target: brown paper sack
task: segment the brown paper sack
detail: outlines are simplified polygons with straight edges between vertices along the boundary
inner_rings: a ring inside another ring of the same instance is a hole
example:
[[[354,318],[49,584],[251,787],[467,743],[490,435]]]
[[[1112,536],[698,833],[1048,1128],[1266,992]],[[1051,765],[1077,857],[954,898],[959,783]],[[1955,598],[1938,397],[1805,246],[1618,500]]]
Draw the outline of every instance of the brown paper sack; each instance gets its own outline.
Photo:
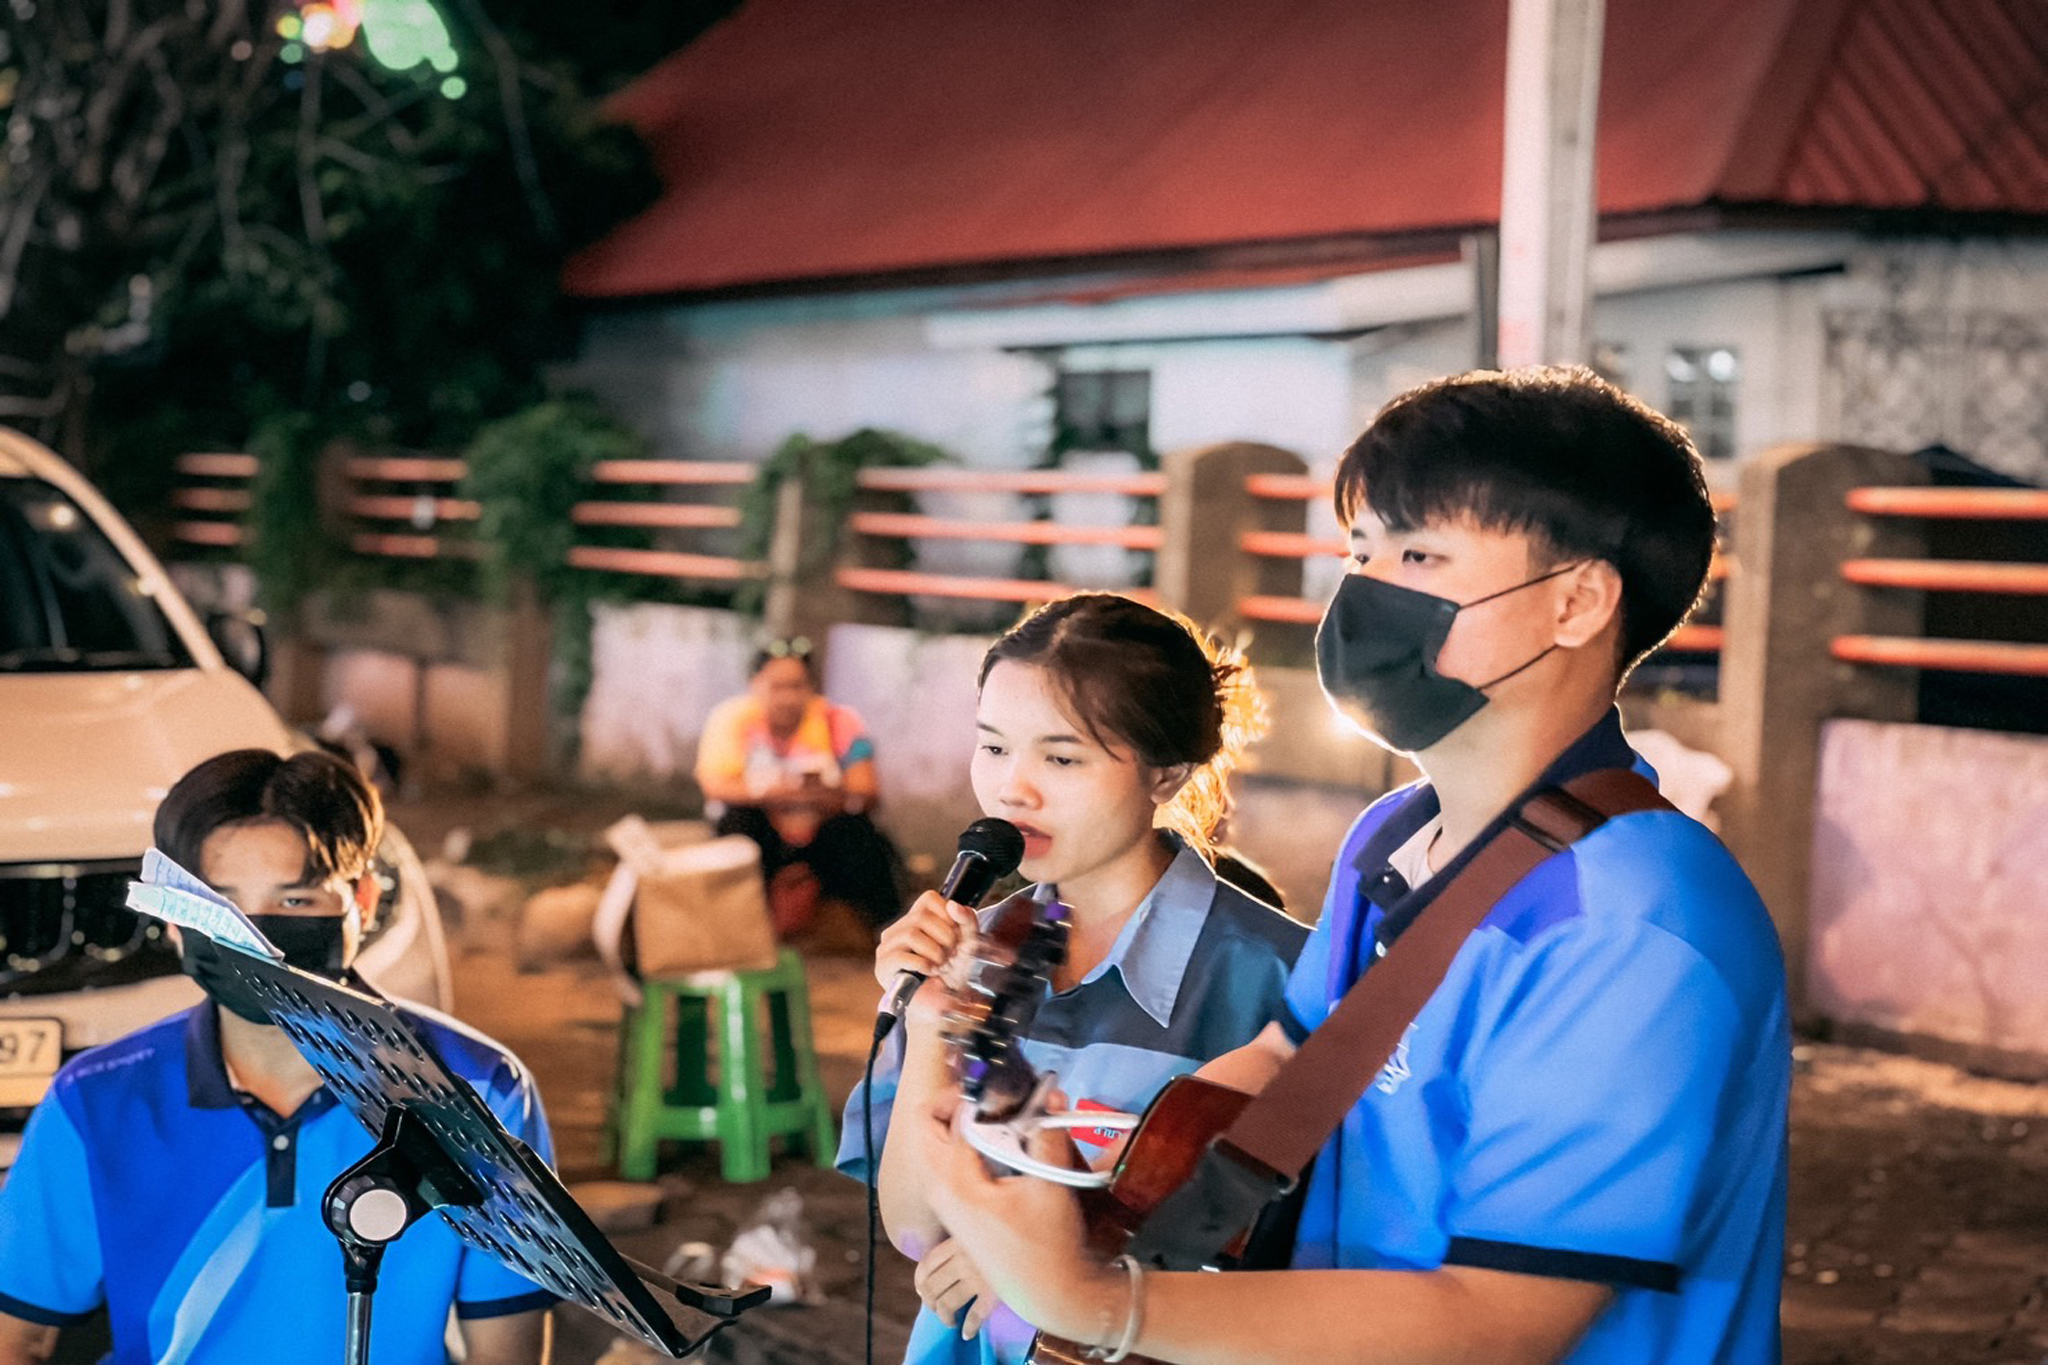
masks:
[[[706,970],[767,968],[776,964],[777,950],[761,874],[759,846],[743,835],[734,835],[663,853],[661,872],[639,876],[633,911],[634,941],[639,972],[643,978],[676,976]]]

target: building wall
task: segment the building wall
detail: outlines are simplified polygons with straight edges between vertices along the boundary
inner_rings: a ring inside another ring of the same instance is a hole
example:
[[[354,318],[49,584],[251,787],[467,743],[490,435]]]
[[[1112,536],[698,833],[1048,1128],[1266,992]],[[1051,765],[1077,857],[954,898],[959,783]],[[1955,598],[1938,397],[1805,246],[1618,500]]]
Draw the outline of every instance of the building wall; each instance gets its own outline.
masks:
[[[1470,319],[1458,315],[1392,324],[1349,337],[1265,336],[1004,349],[987,322],[992,305],[1020,293],[1014,284],[624,309],[593,315],[582,355],[561,377],[597,391],[654,438],[658,453],[684,458],[761,459],[795,431],[827,440],[863,425],[887,426],[936,443],[978,467],[1021,467],[1038,463],[1050,437],[1052,379],[1059,365],[1146,369],[1153,373],[1152,446],[1160,450],[1245,438],[1299,451],[1314,469],[1326,467],[1386,399],[1422,380],[1470,367],[1477,349]],[[2048,241],[2022,239],[1954,241],[1917,239],[1855,245],[1840,272],[1719,281],[1604,295],[1593,308],[1593,335],[1618,357],[1619,379],[1655,407],[1671,401],[1666,363],[1674,347],[1731,347],[1742,362],[1736,402],[1737,450],[1746,454],[1783,441],[1842,439],[1907,450],[1940,441],[2019,477],[2048,480]],[[1709,468],[1714,484],[1731,483],[1737,459]],[[983,321],[974,329],[939,326],[965,310]],[[1242,291],[1215,297],[1219,310],[1241,305]]]
[[[558,373],[561,381],[596,392],[653,441],[655,454],[671,458],[759,461],[795,432],[830,440],[864,426],[887,427],[939,445],[977,466],[1010,467],[1033,464],[1050,428],[1049,368],[1037,358],[997,351],[939,351],[925,341],[923,315],[961,296],[947,291],[892,291],[821,299],[735,302],[605,312],[589,318],[581,357]]]
[[[1940,443],[2023,482],[2048,485],[2048,242],[2035,238],[1895,242],[1868,248],[1846,274],[1826,282],[1821,292],[1822,419],[1831,437],[1904,452]]]

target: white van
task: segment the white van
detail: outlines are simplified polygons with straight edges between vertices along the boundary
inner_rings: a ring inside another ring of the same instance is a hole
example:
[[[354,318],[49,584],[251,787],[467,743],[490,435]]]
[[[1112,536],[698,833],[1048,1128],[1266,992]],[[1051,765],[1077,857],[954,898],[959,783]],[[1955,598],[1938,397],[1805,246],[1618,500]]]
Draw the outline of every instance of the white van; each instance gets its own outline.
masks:
[[[298,750],[311,742],[289,729],[254,685],[226,662],[208,631],[134,532],[68,463],[20,433],[0,427],[0,1171],[11,1165],[27,1114],[64,1058],[134,1030],[200,999],[159,926],[124,907],[125,890],[150,842],[154,809],[173,781],[204,758],[238,747]],[[409,844],[394,829],[379,850],[385,897],[380,923],[358,963],[365,976],[393,995],[445,1009],[450,997],[448,960],[432,891]]]

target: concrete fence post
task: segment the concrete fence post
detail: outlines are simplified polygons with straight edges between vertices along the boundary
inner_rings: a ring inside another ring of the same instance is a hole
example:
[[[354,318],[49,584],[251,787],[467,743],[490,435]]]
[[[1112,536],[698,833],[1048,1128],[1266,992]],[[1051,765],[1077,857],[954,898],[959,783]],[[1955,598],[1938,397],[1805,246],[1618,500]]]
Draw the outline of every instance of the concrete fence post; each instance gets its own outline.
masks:
[[[1854,486],[1922,484],[1926,473],[1907,456],[1852,446],[1794,444],[1763,451],[1743,469],[1735,516],[1719,702],[1725,758],[1735,772],[1724,806],[1724,829],[1729,843],[1762,894],[1783,939],[1795,1010],[1804,998],[1810,888],[1822,722],[1836,716],[1912,721],[1917,711],[1918,672],[1904,669],[1861,669],[1832,659],[1829,642],[1843,633],[1919,634],[1922,593],[1866,590],[1844,582],[1839,569],[1845,559],[1867,556],[1916,557],[1924,541],[1917,522],[1868,518],[1847,510],[1845,496]]]
[[[1162,542],[1156,561],[1154,583],[1163,603],[1228,638],[1242,626],[1237,604],[1250,595],[1299,596],[1303,582],[1300,559],[1250,555],[1239,543],[1245,531],[1302,532],[1303,520],[1298,502],[1254,497],[1246,491],[1246,477],[1253,474],[1304,474],[1308,466],[1298,455],[1272,446],[1243,441],[1171,452],[1161,460],[1167,483],[1158,503]]]
[[[765,572],[764,629],[776,637],[805,636],[822,647],[832,625],[840,623],[908,625],[908,604],[904,599],[851,591],[837,584],[838,567],[895,567],[887,546],[853,533],[845,520],[859,510],[910,510],[906,495],[856,490],[850,506],[835,508],[822,505],[814,493],[815,481],[799,470],[779,484]]]
[[[273,704],[287,720],[309,723],[322,718],[329,648],[314,630],[307,606],[301,602],[287,610],[272,614],[266,625],[272,663],[265,690]],[[313,487],[306,491],[313,499],[321,534],[331,546],[346,545],[348,531],[347,502],[351,487],[346,471],[346,460],[362,452],[351,442],[337,439],[324,444],[315,460]]]
[[[531,577],[521,573],[514,579],[507,602],[503,651],[505,723],[505,767],[509,776],[523,781],[545,777],[550,769],[553,708],[550,685],[556,612],[541,603]]]
[[[785,637],[808,633],[802,625],[812,617],[809,603],[824,585],[813,581],[817,576],[806,562],[805,548],[812,534],[833,529],[817,526],[814,518],[806,515],[805,480],[800,473],[785,477],[777,487],[767,555],[763,609],[764,627],[772,636]]]
[[[325,647],[310,637],[298,621],[271,616],[266,623],[266,645],[269,652],[269,669],[264,689],[272,705],[288,721],[301,724],[317,721],[321,716],[326,655]]]

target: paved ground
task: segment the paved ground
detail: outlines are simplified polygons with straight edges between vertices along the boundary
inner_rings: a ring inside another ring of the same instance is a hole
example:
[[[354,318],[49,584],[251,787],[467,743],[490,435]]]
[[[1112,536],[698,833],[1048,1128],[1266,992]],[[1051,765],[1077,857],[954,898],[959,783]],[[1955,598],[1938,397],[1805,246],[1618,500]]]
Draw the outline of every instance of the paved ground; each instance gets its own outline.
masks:
[[[1794,1365],[2039,1365],[2048,1361],[2048,1089],[1973,1077],[1943,1064],[1808,1041],[1801,1044],[1794,1102],[1790,1244],[1783,1307],[1787,1361]],[[713,1346],[713,1359],[749,1362],[849,1362],[861,1360],[863,1197],[859,1185],[793,1157],[781,1158],[770,1181],[757,1187],[725,1187],[707,1153],[676,1153],[658,1226],[616,1239],[628,1253],[658,1265],[686,1241],[724,1246],[769,1191],[799,1190],[819,1262],[821,1303],[757,1311]],[[511,926],[503,917],[472,917],[459,935],[458,1008],[465,1017],[513,1047],[537,1073],[554,1123],[561,1166],[571,1181],[606,1177],[603,1130],[616,1046],[617,995],[595,962],[568,962],[522,975],[514,960]],[[817,1036],[826,1082],[837,1102],[857,1079],[876,993],[862,958],[820,951],[808,959]],[[627,804],[620,797],[437,800],[399,810],[424,848],[454,823],[492,829],[594,828]],[[885,1249],[880,1266],[875,1358],[897,1360],[914,1301],[904,1263]],[[651,1359],[573,1308],[561,1312],[559,1360],[571,1365]]]

